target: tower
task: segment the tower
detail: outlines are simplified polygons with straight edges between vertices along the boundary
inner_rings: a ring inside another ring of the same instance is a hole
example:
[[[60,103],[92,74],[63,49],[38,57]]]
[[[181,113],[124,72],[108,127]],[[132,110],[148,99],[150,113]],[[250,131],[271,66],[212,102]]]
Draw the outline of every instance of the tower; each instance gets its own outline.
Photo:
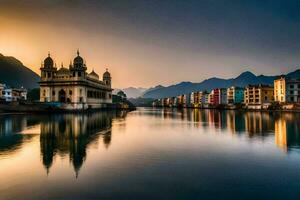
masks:
[[[86,71],[87,69],[83,59],[80,55],[79,50],[77,50],[77,57],[74,58],[73,63],[73,67],[71,64],[70,67],[69,66],[71,73],[73,77],[84,78],[85,78],[86,74]]]
[[[43,64],[40,69],[41,71],[41,78],[42,80],[49,79],[53,78],[54,77],[57,70],[57,69],[58,68],[54,67],[54,63],[52,58],[50,56],[50,51],[48,54],[48,57],[45,59]]]
[[[111,76],[109,72],[108,73],[108,69],[106,69],[106,71],[103,75],[103,81],[105,84],[106,85],[110,87],[111,87]]]

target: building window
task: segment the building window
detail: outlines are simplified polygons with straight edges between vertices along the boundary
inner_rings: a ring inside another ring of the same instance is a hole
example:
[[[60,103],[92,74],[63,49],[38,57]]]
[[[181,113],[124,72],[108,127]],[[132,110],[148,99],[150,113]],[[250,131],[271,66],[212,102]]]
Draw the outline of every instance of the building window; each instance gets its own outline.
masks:
[[[81,77],[81,72],[78,72],[78,77]]]
[[[55,96],[55,91],[52,91],[52,95]]]
[[[290,94],[293,95],[294,93],[294,91],[290,91]]]
[[[293,89],[294,87],[294,85],[290,85],[290,88]]]
[[[264,98],[266,102],[268,99],[268,97],[266,95],[265,98]]]
[[[69,90],[69,95],[72,95],[72,90]]]
[[[294,97],[290,97],[290,101],[293,102],[294,102]]]

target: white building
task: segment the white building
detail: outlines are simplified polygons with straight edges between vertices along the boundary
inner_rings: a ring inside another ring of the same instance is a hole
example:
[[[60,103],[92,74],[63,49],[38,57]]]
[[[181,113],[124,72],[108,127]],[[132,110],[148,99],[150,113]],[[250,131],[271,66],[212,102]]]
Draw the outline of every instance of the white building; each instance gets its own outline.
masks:
[[[103,75],[103,79],[101,80],[99,79],[99,75],[93,71],[89,73],[86,72],[87,68],[86,64],[83,59],[79,54],[79,51],[77,51],[77,57],[74,58],[73,63],[70,63],[69,68],[62,67],[59,69],[57,69],[50,55],[44,60],[44,64],[41,68],[40,95],[40,102],[55,102],[60,103],[60,106],[66,109],[76,109],[99,108],[107,107],[108,105],[112,103],[112,97],[111,78],[110,74],[107,70]]]

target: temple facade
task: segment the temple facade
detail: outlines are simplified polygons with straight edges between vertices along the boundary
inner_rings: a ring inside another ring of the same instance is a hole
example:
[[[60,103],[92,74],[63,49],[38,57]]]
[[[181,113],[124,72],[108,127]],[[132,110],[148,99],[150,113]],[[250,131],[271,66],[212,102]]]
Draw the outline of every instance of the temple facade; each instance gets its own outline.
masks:
[[[112,99],[111,76],[107,69],[103,75],[102,80],[99,79],[99,75],[93,70],[89,73],[87,73],[87,67],[84,59],[80,55],[78,50],[77,54],[72,63],[71,61],[68,69],[62,66],[58,70],[49,53],[47,58],[44,61],[40,69],[41,70],[40,91],[40,101],[42,102],[55,103],[61,107],[65,109],[74,109],[103,108],[107,107],[112,103]]]

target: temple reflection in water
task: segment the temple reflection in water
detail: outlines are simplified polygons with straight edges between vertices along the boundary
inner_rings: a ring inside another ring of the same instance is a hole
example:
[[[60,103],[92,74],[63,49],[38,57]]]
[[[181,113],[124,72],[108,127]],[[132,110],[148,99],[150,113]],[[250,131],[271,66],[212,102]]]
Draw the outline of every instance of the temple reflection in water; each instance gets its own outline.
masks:
[[[73,115],[75,114],[57,115],[49,116],[47,120],[41,122],[40,145],[41,155],[43,163],[46,168],[48,173],[53,161],[56,156],[64,157],[69,154],[69,159],[73,166],[77,176],[82,165],[86,158],[86,151],[89,146],[98,142],[101,136],[105,147],[108,148],[111,142],[111,133],[112,119],[116,116],[111,112],[100,112],[96,113],[81,115],[83,114]],[[118,113],[118,116],[122,116],[122,113]]]

